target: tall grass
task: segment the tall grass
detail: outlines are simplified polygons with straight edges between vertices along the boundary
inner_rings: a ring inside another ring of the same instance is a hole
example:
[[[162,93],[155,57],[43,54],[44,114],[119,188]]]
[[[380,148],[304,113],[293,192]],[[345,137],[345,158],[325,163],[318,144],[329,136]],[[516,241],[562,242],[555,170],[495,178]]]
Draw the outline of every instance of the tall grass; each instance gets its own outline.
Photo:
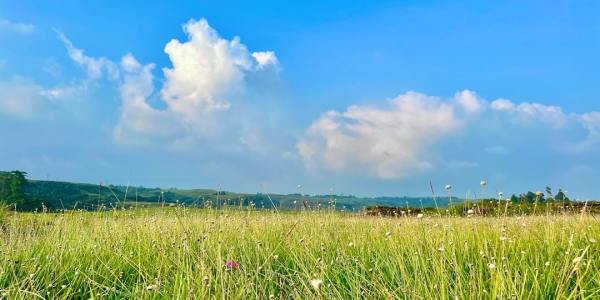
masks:
[[[0,296],[11,299],[32,298],[112,298],[267,299],[370,299],[393,298],[401,299],[560,298],[600,298],[600,246],[596,241],[600,236],[600,224],[591,216],[552,215],[521,217],[439,217],[427,214],[423,217],[381,218],[331,212],[274,212],[206,210],[166,207],[160,208],[105,212],[73,212],[62,214],[35,214],[15,213],[5,217],[6,224],[0,244]],[[238,268],[225,266],[228,261],[240,263]]]

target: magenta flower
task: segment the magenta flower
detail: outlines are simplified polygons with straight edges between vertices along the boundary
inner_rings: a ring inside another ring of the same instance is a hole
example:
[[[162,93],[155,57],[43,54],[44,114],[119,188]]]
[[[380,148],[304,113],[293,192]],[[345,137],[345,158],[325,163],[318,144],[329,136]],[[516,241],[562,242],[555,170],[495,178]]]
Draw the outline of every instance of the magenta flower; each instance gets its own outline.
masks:
[[[237,261],[227,261],[226,264],[226,268],[227,270],[238,269],[239,267],[239,262]]]

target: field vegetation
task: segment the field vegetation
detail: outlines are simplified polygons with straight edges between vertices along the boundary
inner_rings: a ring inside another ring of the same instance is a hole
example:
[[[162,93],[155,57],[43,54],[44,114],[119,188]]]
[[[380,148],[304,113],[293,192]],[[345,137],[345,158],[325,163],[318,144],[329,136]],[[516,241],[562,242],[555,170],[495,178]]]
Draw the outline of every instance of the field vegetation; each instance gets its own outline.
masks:
[[[179,205],[170,207],[149,207],[125,210],[115,209],[95,212],[73,211],[62,213],[28,213],[3,211],[0,250],[0,297],[11,299],[86,299],[90,298],[127,299],[422,299],[555,299],[596,299],[600,297],[600,223],[594,214],[566,212],[537,215],[482,216],[477,211],[466,216],[454,216],[430,211],[387,217],[328,210],[283,212],[275,209],[259,211],[251,208],[227,207],[219,209],[197,209]]]

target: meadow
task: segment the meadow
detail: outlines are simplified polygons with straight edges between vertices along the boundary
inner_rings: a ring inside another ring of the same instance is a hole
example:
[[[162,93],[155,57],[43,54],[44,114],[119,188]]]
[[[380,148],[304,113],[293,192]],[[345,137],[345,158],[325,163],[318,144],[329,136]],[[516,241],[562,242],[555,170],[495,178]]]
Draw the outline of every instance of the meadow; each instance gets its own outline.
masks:
[[[330,211],[279,212],[274,210],[258,211],[243,209],[193,209],[176,206],[95,212],[69,211],[62,213],[21,213],[4,211],[1,218],[0,265],[0,297],[9,299],[343,299],[599,299],[600,293],[600,222],[594,215],[557,213],[535,216],[440,216],[433,214],[381,217]]]

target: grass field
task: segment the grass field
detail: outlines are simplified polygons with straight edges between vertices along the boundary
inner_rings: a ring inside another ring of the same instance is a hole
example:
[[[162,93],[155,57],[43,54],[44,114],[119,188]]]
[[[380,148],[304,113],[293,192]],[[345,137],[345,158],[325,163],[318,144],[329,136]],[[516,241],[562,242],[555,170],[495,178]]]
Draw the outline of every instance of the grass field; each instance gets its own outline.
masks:
[[[141,298],[222,299],[489,299],[505,298],[528,299],[553,298],[600,299],[600,226],[596,216],[560,215],[514,217],[439,217],[427,215],[421,217],[382,218],[327,212],[218,211],[170,207],[104,212],[71,212],[60,214],[5,213],[2,219],[2,237],[0,247],[0,292],[2,298],[49,298],[53,299],[90,298],[137,299]]]

